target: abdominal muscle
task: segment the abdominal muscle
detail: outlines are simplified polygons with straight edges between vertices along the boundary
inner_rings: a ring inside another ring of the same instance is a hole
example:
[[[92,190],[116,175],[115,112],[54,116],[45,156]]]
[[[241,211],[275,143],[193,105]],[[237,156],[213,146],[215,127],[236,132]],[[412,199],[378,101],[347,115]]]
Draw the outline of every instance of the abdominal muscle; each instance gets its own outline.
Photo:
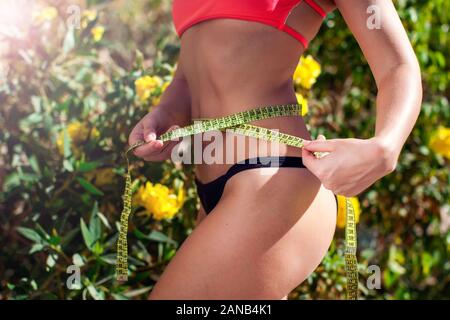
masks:
[[[292,81],[292,76],[304,48],[299,42],[287,34],[265,24],[229,19],[217,19],[203,22],[193,26],[183,34],[180,58],[183,64],[183,69],[188,82],[191,95],[191,114],[193,121],[197,118],[215,118],[263,106],[293,103],[297,103]],[[251,123],[307,139],[311,138],[302,116],[290,116],[255,121]],[[233,163],[218,158],[218,164],[196,164],[196,176],[203,182],[209,181],[224,173]],[[301,156],[301,149],[274,143],[263,143],[259,140],[261,150],[273,150],[267,154],[259,150],[257,155],[286,155]],[[245,138],[244,150],[237,150],[237,146],[232,150],[236,156],[233,162],[256,155],[249,138]],[[227,145],[227,139],[235,138],[235,135],[223,133],[223,146]],[[224,157],[229,157],[231,149],[223,147]],[[209,142],[203,142],[204,148]]]

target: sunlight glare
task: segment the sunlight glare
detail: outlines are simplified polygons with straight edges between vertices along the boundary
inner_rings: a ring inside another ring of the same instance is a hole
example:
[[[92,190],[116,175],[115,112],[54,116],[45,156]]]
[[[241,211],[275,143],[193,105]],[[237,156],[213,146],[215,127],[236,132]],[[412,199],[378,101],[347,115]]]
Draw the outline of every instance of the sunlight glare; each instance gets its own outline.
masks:
[[[34,1],[32,0],[0,0],[0,33],[13,34],[18,35],[22,34],[23,30],[31,23],[31,14]]]

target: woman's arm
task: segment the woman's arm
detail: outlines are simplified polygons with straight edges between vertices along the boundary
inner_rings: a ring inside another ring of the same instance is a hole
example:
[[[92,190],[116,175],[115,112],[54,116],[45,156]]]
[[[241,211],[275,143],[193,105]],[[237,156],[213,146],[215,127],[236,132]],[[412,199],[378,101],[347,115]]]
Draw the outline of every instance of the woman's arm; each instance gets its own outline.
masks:
[[[191,115],[190,111],[191,99],[188,84],[184,75],[183,67],[181,59],[180,59],[172,81],[161,96],[160,103],[156,106],[136,124],[129,137],[129,144],[130,146],[139,141],[146,141],[147,143],[133,150],[135,155],[142,158],[147,161],[160,161],[168,159],[174,146],[179,142],[171,141],[164,143],[160,140],[155,139],[163,133],[179,127],[185,126],[190,123]]]
[[[394,166],[402,147],[411,131],[419,115],[422,97],[422,91],[420,69],[416,57],[400,19],[391,0],[378,0],[374,1],[362,0],[335,0],[337,5],[347,24],[357,40],[370,67],[374,76],[378,90],[376,105],[376,120],[375,137],[379,138],[388,149],[388,153],[392,156],[390,167]],[[379,14],[380,29],[368,29],[367,22],[370,15],[367,11],[368,6],[376,6],[376,11],[372,14]]]
[[[176,70],[174,74],[173,79],[162,95],[159,104],[153,109],[157,110],[170,117],[172,124],[176,124],[180,126],[185,126],[191,123],[191,98],[188,84],[184,73],[182,59],[179,59]]]
[[[304,148],[309,151],[326,151],[335,153],[319,159],[314,158],[310,152],[305,153],[308,168],[316,174],[327,187],[339,194],[348,195],[358,194],[377,180],[395,169],[400,152],[417,119],[420,112],[422,93],[420,70],[416,57],[394,6],[390,0],[334,0],[337,6],[360,46],[368,62],[374,76],[378,90],[376,102],[376,125],[374,137],[368,140],[350,139],[333,139],[326,141],[313,141]],[[370,29],[367,22],[371,14],[379,14],[380,28],[376,29]],[[333,161],[339,166],[340,173],[330,169]],[[367,13],[368,6],[375,6],[377,10],[373,13]],[[322,172],[328,168],[330,173]]]

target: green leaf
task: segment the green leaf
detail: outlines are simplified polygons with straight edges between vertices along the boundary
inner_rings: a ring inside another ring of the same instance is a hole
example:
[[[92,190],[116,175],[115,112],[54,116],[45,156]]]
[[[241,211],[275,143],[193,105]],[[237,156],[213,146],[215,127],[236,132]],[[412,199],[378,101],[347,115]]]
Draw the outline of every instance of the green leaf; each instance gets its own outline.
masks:
[[[98,216],[98,203],[97,200],[94,204],[91,215],[89,225],[89,230],[95,241],[99,240],[101,236],[101,222]]]
[[[29,254],[31,254],[42,251],[44,249],[44,245],[39,243],[34,243],[29,252]]]
[[[42,240],[41,236],[35,231],[33,229],[22,227],[18,227],[17,230],[21,235],[28,239],[37,243],[40,243]]]
[[[95,161],[91,162],[82,162],[77,164],[77,171],[82,173],[91,171],[96,169],[100,164],[99,162]]]
[[[97,241],[96,241],[92,249],[92,252],[97,256],[101,255],[104,251],[104,249],[102,245]]]
[[[158,230],[154,230],[148,235],[148,239],[151,240],[158,242],[165,242],[173,244],[176,244],[176,242],[172,239],[167,236],[161,232],[157,231]]]
[[[104,300],[104,294],[103,292],[96,289],[93,285],[89,285],[87,288],[87,289],[89,293],[92,297],[93,299],[98,300]]]
[[[164,255],[164,260],[168,261],[169,260],[175,255],[176,251],[173,247],[172,249],[168,250]]]
[[[40,234],[44,235],[44,236],[43,240],[47,243],[49,242],[47,241],[51,238],[50,236],[45,230],[39,223],[36,223],[36,230],[41,233]]]
[[[74,168],[70,160],[68,159],[64,159],[63,161],[63,165],[64,169],[65,169],[69,172],[73,172],[74,170]]]
[[[41,175],[41,173],[38,161],[36,156],[34,155],[33,155],[29,157],[29,161],[30,165],[34,172],[40,175]]]
[[[33,95],[31,98],[31,103],[36,113],[40,113],[42,110],[42,98],[39,96]]]
[[[84,241],[88,249],[89,248],[91,250],[94,244],[95,240],[91,233],[87,227],[83,219],[81,217],[80,222],[81,230]]]
[[[49,243],[52,245],[56,246],[60,244],[61,242],[61,237],[59,236],[51,236],[49,240]]]
[[[23,181],[31,182],[35,182],[39,181],[39,175],[35,174],[20,172],[19,173],[19,178]]]
[[[433,265],[433,257],[427,252],[423,252],[421,256],[422,271],[425,276],[428,276]]]
[[[107,217],[100,212],[97,213],[97,214],[103,224],[109,229],[111,229],[111,227],[108,220],[107,221]]]
[[[107,254],[100,257],[100,261],[101,260],[106,263],[111,265],[115,265],[116,261],[116,254],[110,253],[112,254]]]
[[[150,286],[142,288],[141,288],[134,290],[128,291],[122,294],[125,296],[129,298],[131,298],[142,295],[142,294],[146,293],[152,289],[153,287],[154,286]]]
[[[24,125],[28,125],[28,126],[32,125],[37,124],[43,121],[43,115],[39,113],[33,113],[28,116],[28,117],[24,119],[23,124]]]
[[[20,178],[18,173],[17,172],[13,172],[7,176],[6,177],[4,181],[3,188],[4,186],[4,191],[8,192],[17,187],[20,186]]]
[[[75,37],[74,30],[72,27],[68,28],[68,29],[64,39],[63,46],[63,52],[66,54],[70,51],[75,47]]]
[[[84,265],[85,264],[82,256],[77,253],[72,256],[72,261],[74,264],[75,265],[80,267]]]
[[[10,290],[14,290],[16,286],[14,284],[8,283],[7,284],[7,288]]]
[[[85,179],[80,177],[77,177],[77,179],[81,186],[92,195],[103,196],[104,194],[102,191],[95,187],[95,186]]]
[[[71,156],[71,149],[70,147],[71,143],[71,139],[69,135],[68,136],[67,128],[64,128],[63,131],[63,149],[64,157],[67,158]]]
[[[116,300],[130,300],[129,298],[122,294],[118,293],[112,293],[113,298]]]
[[[58,256],[54,254],[49,254],[46,261],[46,264],[49,268],[53,268],[55,266],[56,262],[56,261],[58,258]]]
[[[175,241],[159,231],[153,230],[147,235],[143,233],[137,229],[136,230],[135,228],[134,233],[139,239],[145,239],[158,242],[163,242],[172,244],[177,245],[176,241]]]

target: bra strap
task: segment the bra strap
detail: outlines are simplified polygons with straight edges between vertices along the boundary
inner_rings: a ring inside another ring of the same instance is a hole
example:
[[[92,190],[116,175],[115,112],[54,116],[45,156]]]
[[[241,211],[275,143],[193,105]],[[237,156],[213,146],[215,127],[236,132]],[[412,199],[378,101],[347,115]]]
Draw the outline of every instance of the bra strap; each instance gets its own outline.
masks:
[[[323,18],[327,17],[326,16],[326,12],[313,0],[304,0],[305,2],[306,3],[312,8]]]
[[[289,26],[285,24],[281,26],[280,29],[292,36],[300,42],[304,47],[306,50],[308,47],[308,42],[306,38],[301,34],[294,29]]]

